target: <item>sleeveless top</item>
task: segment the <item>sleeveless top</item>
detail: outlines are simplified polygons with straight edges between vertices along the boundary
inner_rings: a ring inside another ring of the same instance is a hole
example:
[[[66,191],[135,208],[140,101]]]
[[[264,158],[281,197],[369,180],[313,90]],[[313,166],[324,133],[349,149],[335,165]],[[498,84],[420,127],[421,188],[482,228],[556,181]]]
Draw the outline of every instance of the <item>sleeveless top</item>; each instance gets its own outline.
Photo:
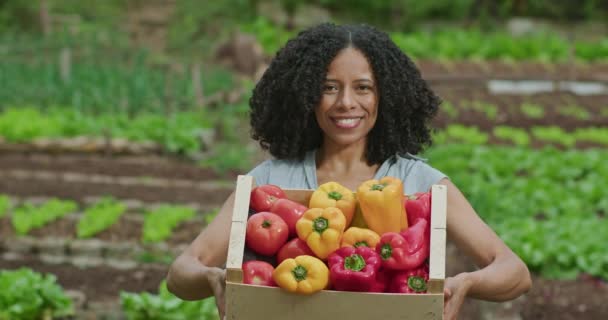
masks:
[[[283,160],[272,159],[266,160],[252,170],[247,174],[254,177],[256,185],[273,184],[283,188],[298,189],[309,189],[313,190],[318,188],[316,172],[315,150],[307,153],[303,161]],[[407,153],[405,156],[395,156],[396,161],[392,162],[391,159],[387,159],[379,168],[376,173],[374,179],[379,179],[386,176],[396,177],[402,180],[404,185],[404,193],[409,195],[418,192],[424,192],[429,191],[432,185],[437,183],[444,178],[448,178],[445,174],[427,164],[425,159]]]

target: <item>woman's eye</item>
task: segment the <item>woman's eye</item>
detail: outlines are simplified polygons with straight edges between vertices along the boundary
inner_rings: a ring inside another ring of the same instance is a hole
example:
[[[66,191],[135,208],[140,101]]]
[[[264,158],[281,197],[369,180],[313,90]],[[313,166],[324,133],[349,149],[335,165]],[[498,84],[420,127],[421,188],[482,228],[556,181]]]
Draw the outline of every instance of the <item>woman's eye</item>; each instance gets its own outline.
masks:
[[[370,86],[362,85],[363,86],[359,86],[358,89],[360,91],[368,91],[372,89]]]
[[[337,86],[333,85],[325,85],[324,87],[324,91],[327,92],[332,92],[337,90]]]

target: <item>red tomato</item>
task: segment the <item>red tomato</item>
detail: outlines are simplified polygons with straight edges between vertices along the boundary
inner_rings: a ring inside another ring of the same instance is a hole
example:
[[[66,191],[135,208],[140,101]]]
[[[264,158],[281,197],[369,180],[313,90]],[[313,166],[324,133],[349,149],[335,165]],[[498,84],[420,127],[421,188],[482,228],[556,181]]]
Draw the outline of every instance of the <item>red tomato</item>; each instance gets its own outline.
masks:
[[[246,262],[242,265],[243,275],[243,283],[248,284],[268,286],[276,286],[272,276],[274,269],[273,265],[263,261],[254,260]]]
[[[297,235],[295,226],[297,222],[308,208],[300,203],[284,198],[286,199],[277,199],[270,208],[270,212],[274,213],[280,216],[287,224],[289,229],[289,234],[291,238]]]
[[[275,254],[288,239],[288,227],[284,220],[276,214],[269,212],[261,212],[253,215],[248,219],[246,231],[246,242],[249,248],[255,252],[264,255],[270,256]]]
[[[285,194],[283,190],[279,187],[274,185],[263,185],[255,188],[251,191],[250,200],[250,207],[256,212],[269,211],[272,205],[276,200],[281,198],[285,198]]]
[[[298,238],[295,238],[283,245],[277,254],[277,264],[280,264],[284,260],[290,258],[294,258],[301,255],[306,255],[315,256],[311,249],[308,246],[305,241]]]

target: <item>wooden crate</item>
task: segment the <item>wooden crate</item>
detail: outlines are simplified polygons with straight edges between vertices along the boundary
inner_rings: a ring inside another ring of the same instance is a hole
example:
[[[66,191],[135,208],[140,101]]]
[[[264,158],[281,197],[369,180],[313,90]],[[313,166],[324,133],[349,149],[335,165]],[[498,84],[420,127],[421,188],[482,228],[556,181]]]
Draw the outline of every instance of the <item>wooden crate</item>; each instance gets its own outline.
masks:
[[[310,319],[321,320],[336,320],[340,319],[359,320],[381,319],[386,320],[421,320],[442,319],[444,298],[443,289],[445,274],[446,208],[446,187],[442,185],[433,185],[432,192],[431,243],[429,285],[429,294],[399,294],[346,292],[326,290],[307,296],[289,293],[279,288],[249,285],[242,283],[243,276],[242,267],[246,227],[248,215],[250,194],[253,184],[252,176],[238,176],[227,262],[226,305],[227,319],[248,320],[306,320]],[[288,198],[307,205],[313,190],[284,189]]]

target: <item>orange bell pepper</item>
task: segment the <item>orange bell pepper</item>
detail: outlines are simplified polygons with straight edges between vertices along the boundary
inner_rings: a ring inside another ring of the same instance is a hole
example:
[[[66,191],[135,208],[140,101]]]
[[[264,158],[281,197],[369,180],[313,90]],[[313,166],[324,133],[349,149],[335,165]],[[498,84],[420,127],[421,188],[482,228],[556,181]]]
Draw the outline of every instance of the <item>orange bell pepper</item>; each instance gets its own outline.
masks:
[[[380,240],[380,236],[372,230],[368,229],[361,228],[355,227],[351,227],[345,231],[342,237],[341,247],[348,247],[346,246],[354,247],[365,246],[374,249]]]
[[[313,193],[309,202],[309,208],[319,208],[336,207],[340,209],[346,218],[346,226],[350,226],[352,220],[355,213],[356,205],[356,200],[352,191],[336,182],[327,182],[318,187]]]
[[[357,190],[357,197],[364,218],[370,229],[381,235],[387,232],[399,232],[408,228],[404,205],[403,184],[400,179],[392,177],[385,177],[379,180],[369,180],[361,184]]]
[[[345,228],[345,218],[340,209],[334,207],[322,208],[312,208],[306,211],[296,224],[296,230],[299,238],[305,241],[314,254],[318,257],[324,260],[334,251],[340,247],[340,241]]]

